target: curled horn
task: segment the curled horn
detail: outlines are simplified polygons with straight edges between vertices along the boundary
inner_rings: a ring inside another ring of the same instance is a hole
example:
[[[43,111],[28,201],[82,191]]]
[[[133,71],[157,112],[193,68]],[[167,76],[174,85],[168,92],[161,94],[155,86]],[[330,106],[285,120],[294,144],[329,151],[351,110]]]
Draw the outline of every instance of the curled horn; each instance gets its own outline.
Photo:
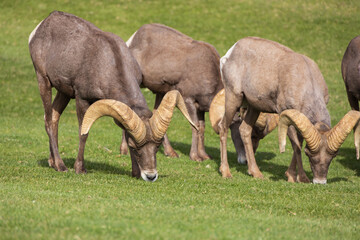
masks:
[[[354,137],[356,152],[356,156],[357,160],[359,160],[360,154],[359,155],[360,141],[360,124],[358,123],[355,128],[354,133]]]
[[[218,135],[219,133],[218,124],[223,116],[225,112],[225,90],[223,89],[220,91],[219,91],[213,99],[210,106],[209,113],[209,117],[211,125],[214,130]]]
[[[358,123],[360,119],[360,112],[353,110],[351,110],[340,120],[338,124],[331,129],[327,137],[327,141],[328,147],[331,151],[336,152],[340,147],[345,140],[348,135],[354,127],[355,125],[355,132],[354,136],[356,151],[356,156],[358,160],[359,158],[359,138],[360,130],[358,125],[360,125]]]
[[[267,114],[265,113],[260,113],[256,122],[255,125],[256,126],[260,129],[263,130],[266,128],[267,120]]]
[[[125,104],[115,100],[106,99],[97,101],[90,106],[86,112],[82,124],[81,131],[81,135],[84,135],[88,133],[93,123],[99,118],[103,116],[111,116],[123,125],[123,126],[139,145],[141,145],[145,142],[146,136],[146,130],[145,125],[138,115],[128,106]]]
[[[269,114],[268,112],[267,117],[267,133],[269,133],[275,129],[278,125],[279,121],[279,114]]]
[[[263,113],[261,112],[255,124],[256,128],[257,127],[264,132],[265,135],[269,133],[274,130],[277,126],[279,121],[279,115],[277,114],[267,113]]]
[[[149,120],[151,130],[152,134],[154,140],[161,140],[165,134],[170,123],[173,113],[174,107],[176,106],[195,129],[198,130],[198,128],[192,121],[188,113],[186,106],[182,97],[180,93],[176,90],[172,90],[165,95],[163,99],[158,108],[154,110],[153,115]]]
[[[321,136],[316,128],[310,121],[306,116],[297,110],[293,109],[289,109],[282,112],[280,116],[278,129],[279,139],[279,147],[281,153],[285,151],[286,139],[287,131],[289,126],[292,125],[299,131],[305,140],[311,152],[316,152],[320,146],[321,140]]]

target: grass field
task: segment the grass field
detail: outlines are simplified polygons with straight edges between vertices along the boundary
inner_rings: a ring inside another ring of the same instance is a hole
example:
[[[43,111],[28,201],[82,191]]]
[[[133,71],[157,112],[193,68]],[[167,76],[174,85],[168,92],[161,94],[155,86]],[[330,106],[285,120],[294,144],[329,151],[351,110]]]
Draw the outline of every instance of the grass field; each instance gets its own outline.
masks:
[[[286,153],[279,155],[276,130],[260,142],[256,158],[266,180],[256,180],[246,174],[247,167],[237,165],[235,150],[230,140],[228,145],[229,161],[233,179],[223,179],[218,171],[220,162],[219,139],[207,121],[205,138],[207,151],[214,158],[200,163],[190,161],[188,157],[191,141],[191,129],[177,109],[167,134],[181,158],[175,159],[166,158],[161,147],[157,155],[159,178],[154,184],[131,178],[131,161],[129,156],[119,156],[121,132],[110,119],[103,118],[94,124],[87,142],[85,154],[86,175],[76,175],[73,168],[78,148],[78,129],[74,100],[69,105],[60,119],[59,134],[60,153],[70,171],[66,173],[57,172],[48,167],[48,138],[44,128],[43,109],[28,48],[28,36],[38,23],[54,10],[70,12],[93,23],[103,30],[112,32],[127,40],[142,24],[156,22],[171,26],[196,39],[212,43],[222,56],[239,39],[246,36],[257,36],[274,40],[310,57],[317,62],[326,80],[331,98],[328,107],[334,126],[350,108],[347,99],[340,68],[342,56],[350,40],[359,34],[360,1],[314,0],[292,1],[253,0],[205,1],[196,0],[188,1],[173,0],[145,1],[141,0],[105,1],[86,0],[72,1],[34,1],[2,0],[0,4],[0,229],[0,239],[360,239],[360,161],[356,160],[352,133],[348,137],[330,166],[327,185],[301,184],[287,184],[284,173],[290,163],[292,151],[288,140]],[[307,158],[303,153],[304,166],[309,178],[313,178]],[[151,92],[143,90],[149,105],[153,107],[154,97]]]

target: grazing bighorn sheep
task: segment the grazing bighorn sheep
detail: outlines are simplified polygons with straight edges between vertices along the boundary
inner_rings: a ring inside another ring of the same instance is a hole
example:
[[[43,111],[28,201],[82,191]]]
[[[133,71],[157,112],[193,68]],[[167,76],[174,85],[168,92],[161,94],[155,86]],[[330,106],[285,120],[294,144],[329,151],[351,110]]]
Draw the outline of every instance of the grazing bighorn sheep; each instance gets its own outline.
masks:
[[[304,138],[306,142],[305,152],[309,158],[311,168],[314,176],[313,183],[326,183],[327,172],[331,161],[336,155],[337,151],[360,117],[360,112],[350,111],[334,128],[330,130],[330,116],[326,107],[328,100],[328,90],[322,75],[315,62],[303,55],[296,53],[290,49],[276,42],[254,37],[250,37],[239,40],[220,61],[225,89],[225,113],[219,125],[221,148],[221,162],[220,171],[224,177],[231,177],[227,159],[226,145],[227,137],[227,130],[237,109],[243,105],[247,105],[247,112],[244,119],[239,128],[240,134],[245,146],[246,157],[248,162],[248,173],[257,178],[264,178],[255,161],[251,139],[251,132],[260,112],[281,113],[278,127],[280,151],[285,151],[286,134],[288,134],[294,150],[292,161],[286,173],[288,180],[292,182],[296,181],[305,182],[309,181],[302,167],[301,154],[302,142]],[[296,164],[298,168],[298,177],[296,173]],[[300,134],[296,133],[296,128]]]
[[[211,45],[207,43],[195,40],[172,28],[159,24],[146,24],[133,34],[127,42],[128,47],[140,66],[143,76],[142,86],[147,88],[156,94],[155,108],[157,108],[165,93],[175,89],[179,91],[183,97],[192,120],[199,128],[199,132],[192,128],[192,143],[190,153],[190,159],[197,161],[202,161],[211,157],[205,152],[204,141],[204,131],[205,127],[204,116],[205,112],[209,111],[210,104],[213,98],[223,87],[219,66],[220,57],[215,48]],[[163,145],[165,154],[173,157],[178,156],[171,146],[165,134]]]
[[[255,124],[251,135],[254,153],[255,153],[261,139],[262,139],[277,127],[279,119],[279,114],[260,113],[260,114]],[[235,114],[233,121],[230,125],[231,135],[237,154],[237,159],[240,164],[245,164],[247,163],[244,146],[239,132],[239,127],[244,117],[245,109],[241,108],[240,114]],[[209,115],[210,122],[213,129],[219,135],[219,130],[218,125],[225,111],[225,92],[223,88],[214,98],[210,106]]]
[[[360,90],[360,35],[351,40],[344,54],[341,67],[343,79],[345,84],[349,103],[352,109],[359,111]]]
[[[68,171],[59,154],[58,147],[58,122],[61,114],[72,97],[76,99],[76,107],[79,125],[79,151],[74,167],[76,173],[87,173],[84,164],[84,149],[89,130],[92,124],[97,118],[107,115],[113,117],[116,124],[126,130],[126,137],[129,143],[132,163],[132,175],[139,178],[140,176],[147,181],[154,181],[159,177],[156,168],[156,153],[172,117],[173,108],[176,104],[192,124],[184,103],[179,92],[173,91],[165,96],[157,111],[152,113],[149,109],[138,85],[142,77],[140,68],[121,38],[111,33],[104,32],[92,24],[71,14],[55,11],[39,24],[31,34],[29,38],[29,49],[38,80],[39,89],[45,112],[45,126],[49,139],[50,150],[49,165],[59,171]],[[52,104],[52,86],[57,90],[57,94]]]
[[[348,99],[350,105],[352,110],[359,111],[360,89],[360,35],[351,40],[344,54],[342,61],[341,69],[342,71],[342,75],[346,88]],[[356,149],[356,156],[359,160],[359,139],[355,139]],[[360,133],[355,133],[355,136],[359,136]],[[360,128],[355,128],[359,130]]]

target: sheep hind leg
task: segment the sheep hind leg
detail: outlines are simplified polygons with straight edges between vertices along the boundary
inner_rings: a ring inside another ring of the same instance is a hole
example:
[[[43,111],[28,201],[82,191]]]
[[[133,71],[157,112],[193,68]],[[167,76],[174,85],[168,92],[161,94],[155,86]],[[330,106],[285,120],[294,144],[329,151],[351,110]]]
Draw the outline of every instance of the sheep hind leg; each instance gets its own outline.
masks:
[[[89,134],[81,135],[81,128],[84,115],[90,104],[86,101],[78,98],[76,98],[76,106],[77,114],[79,125],[79,144],[78,155],[74,165],[75,172],[78,174],[85,173],[87,172],[85,168],[84,161],[84,154],[85,146],[88,135]]]
[[[40,93],[44,108],[44,114],[45,128],[49,138],[50,155],[48,160],[49,166],[54,168],[55,170],[64,172],[68,170],[67,169],[64,163],[59,154],[58,147],[58,124],[59,118],[62,112],[65,108],[70,99],[64,95],[58,92],[54,100],[54,102],[52,105],[52,87],[50,82],[48,78],[43,76],[40,72],[36,72]]]
[[[190,152],[190,159],[194,161],[200,162],[204,160],[201,156],[199,156],[198,148],[199,144],[199,133],[194,127],[190,127],[192,128],[192,140]],[[190,98],[186,98],[185,101],[186,106],[190,117],[192,120],[198,127],[200,129],[199,117],[198,116],[198,111],[195,105],[195,101],[194,100]]]
[[[220,153],[221,161],[219,170],[221,173],[223,178],[231,178],[232,176],[229,169],[227,151],[227,139],[228,131],[230,124],[231,124],[237,110],[240,106],[243,98],[243,95],[238,96],[229,90],[225,89],[226,93],[225,98],[226,96],[225,107],[225,111],[224,115],[220,121],[218,125],[219,126],[220,148]]]
[[[248,164],[248,173],[254,177],[254,178],[258,178],[263,179],[263,176],[258,167],[255,158],[254,154],[254,150],[251,137],[252,135],[253,127],[260,113],[260,112],[250,107],[249,107],[244,119],[239,128],[241,138],[244,144],[246,157]]]
[[[198,153],[199,157],[203,160],[211,159],[211,156],[208,155],[205,150],[204,136],[205,128],[205,122],[204,118],[205,116],[205,112],[201,111],[198,112],[199,124],[198,141]]]
[[[57,92],[57,94],[53,102],[52,107],[52,118],[51,122],[52,126],[53,134],[55,136],[56,142],[57,147],[58,145],[58,125],[60,117],[62,113],[68,104],[70,100],[70,98],[60,92]],[[54,156],[54,152],[50,149],[50,154],[48,162],[50,166],[56,169],[60,169],[59,171],[63,171],[61,169],[65,169],[63,170],[66,171],[66,168],[62,160],[57,162],[55,160],[53,156]]]

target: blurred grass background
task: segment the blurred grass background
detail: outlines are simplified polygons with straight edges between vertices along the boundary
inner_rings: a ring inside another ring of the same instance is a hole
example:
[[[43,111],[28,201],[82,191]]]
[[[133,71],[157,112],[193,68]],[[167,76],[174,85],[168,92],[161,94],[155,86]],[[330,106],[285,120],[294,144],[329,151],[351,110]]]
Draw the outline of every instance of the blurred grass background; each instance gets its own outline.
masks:
[[[360,162],[356,161],[352,133],[346,140],[330,167],[327,186],[287,183],[284,173],[290,163],[292,152],[289,142],[285,154],[279,155],[276,130],[261,141],[256,157],[259,166],[265,177],[263,181],[253,179],[246,174],[247,167],[238,165],[234,148],[229,140],[228,148],[232,179],[222,179],[218,171],[220,157],[218,136],[213,132],[208,120],[205,138],[206,150],[214,159],[198,163],[190,161],[188,157],[191,141],[191,129],[177,110],[167,133],[174,147],[180,155],[180,159],[171,159],[164,156],[162,149],[157,153],[159,178],[153,185],[131,177],[131,161],[129,156],[119,156],[121,132],[110,119],[102,119],[95,123],[87,142],[85,154],[86,175],[75,175],[73,168],[78,146],[78,128],[74,101],[70,102],[60,121],[59,130],[59,144],[61,156],[69,169],[69,173],[58,173],[47,166],[48,151],[48,138],[44,128],[43,109],[28,48],[28,36],[38,23],[55,10],[68,12],[90,21],[103,30],[115,33],[126,41],[142,24],[154,22],[161,23],[177,29],[197,40],[205,41],[215,46],[222,56],[240,37],[257,36],[276,41],[312,58],[319,66],[328,85],[330,97],[328,108],[334,125],[350,110],[340,70],[342,56],[350,40],[359,34],[360,1],[311,0],[299,1],[232,0],[228,1],[163,1],[126,1],[35,1],[1,0],[0,6],[0,239],[260,239],[359,239],[360,207]],[[142,90],[152,110],[155,97],[149,90]],[[303,154],[304,164],[308,177],[313,178],[307,157]]]

